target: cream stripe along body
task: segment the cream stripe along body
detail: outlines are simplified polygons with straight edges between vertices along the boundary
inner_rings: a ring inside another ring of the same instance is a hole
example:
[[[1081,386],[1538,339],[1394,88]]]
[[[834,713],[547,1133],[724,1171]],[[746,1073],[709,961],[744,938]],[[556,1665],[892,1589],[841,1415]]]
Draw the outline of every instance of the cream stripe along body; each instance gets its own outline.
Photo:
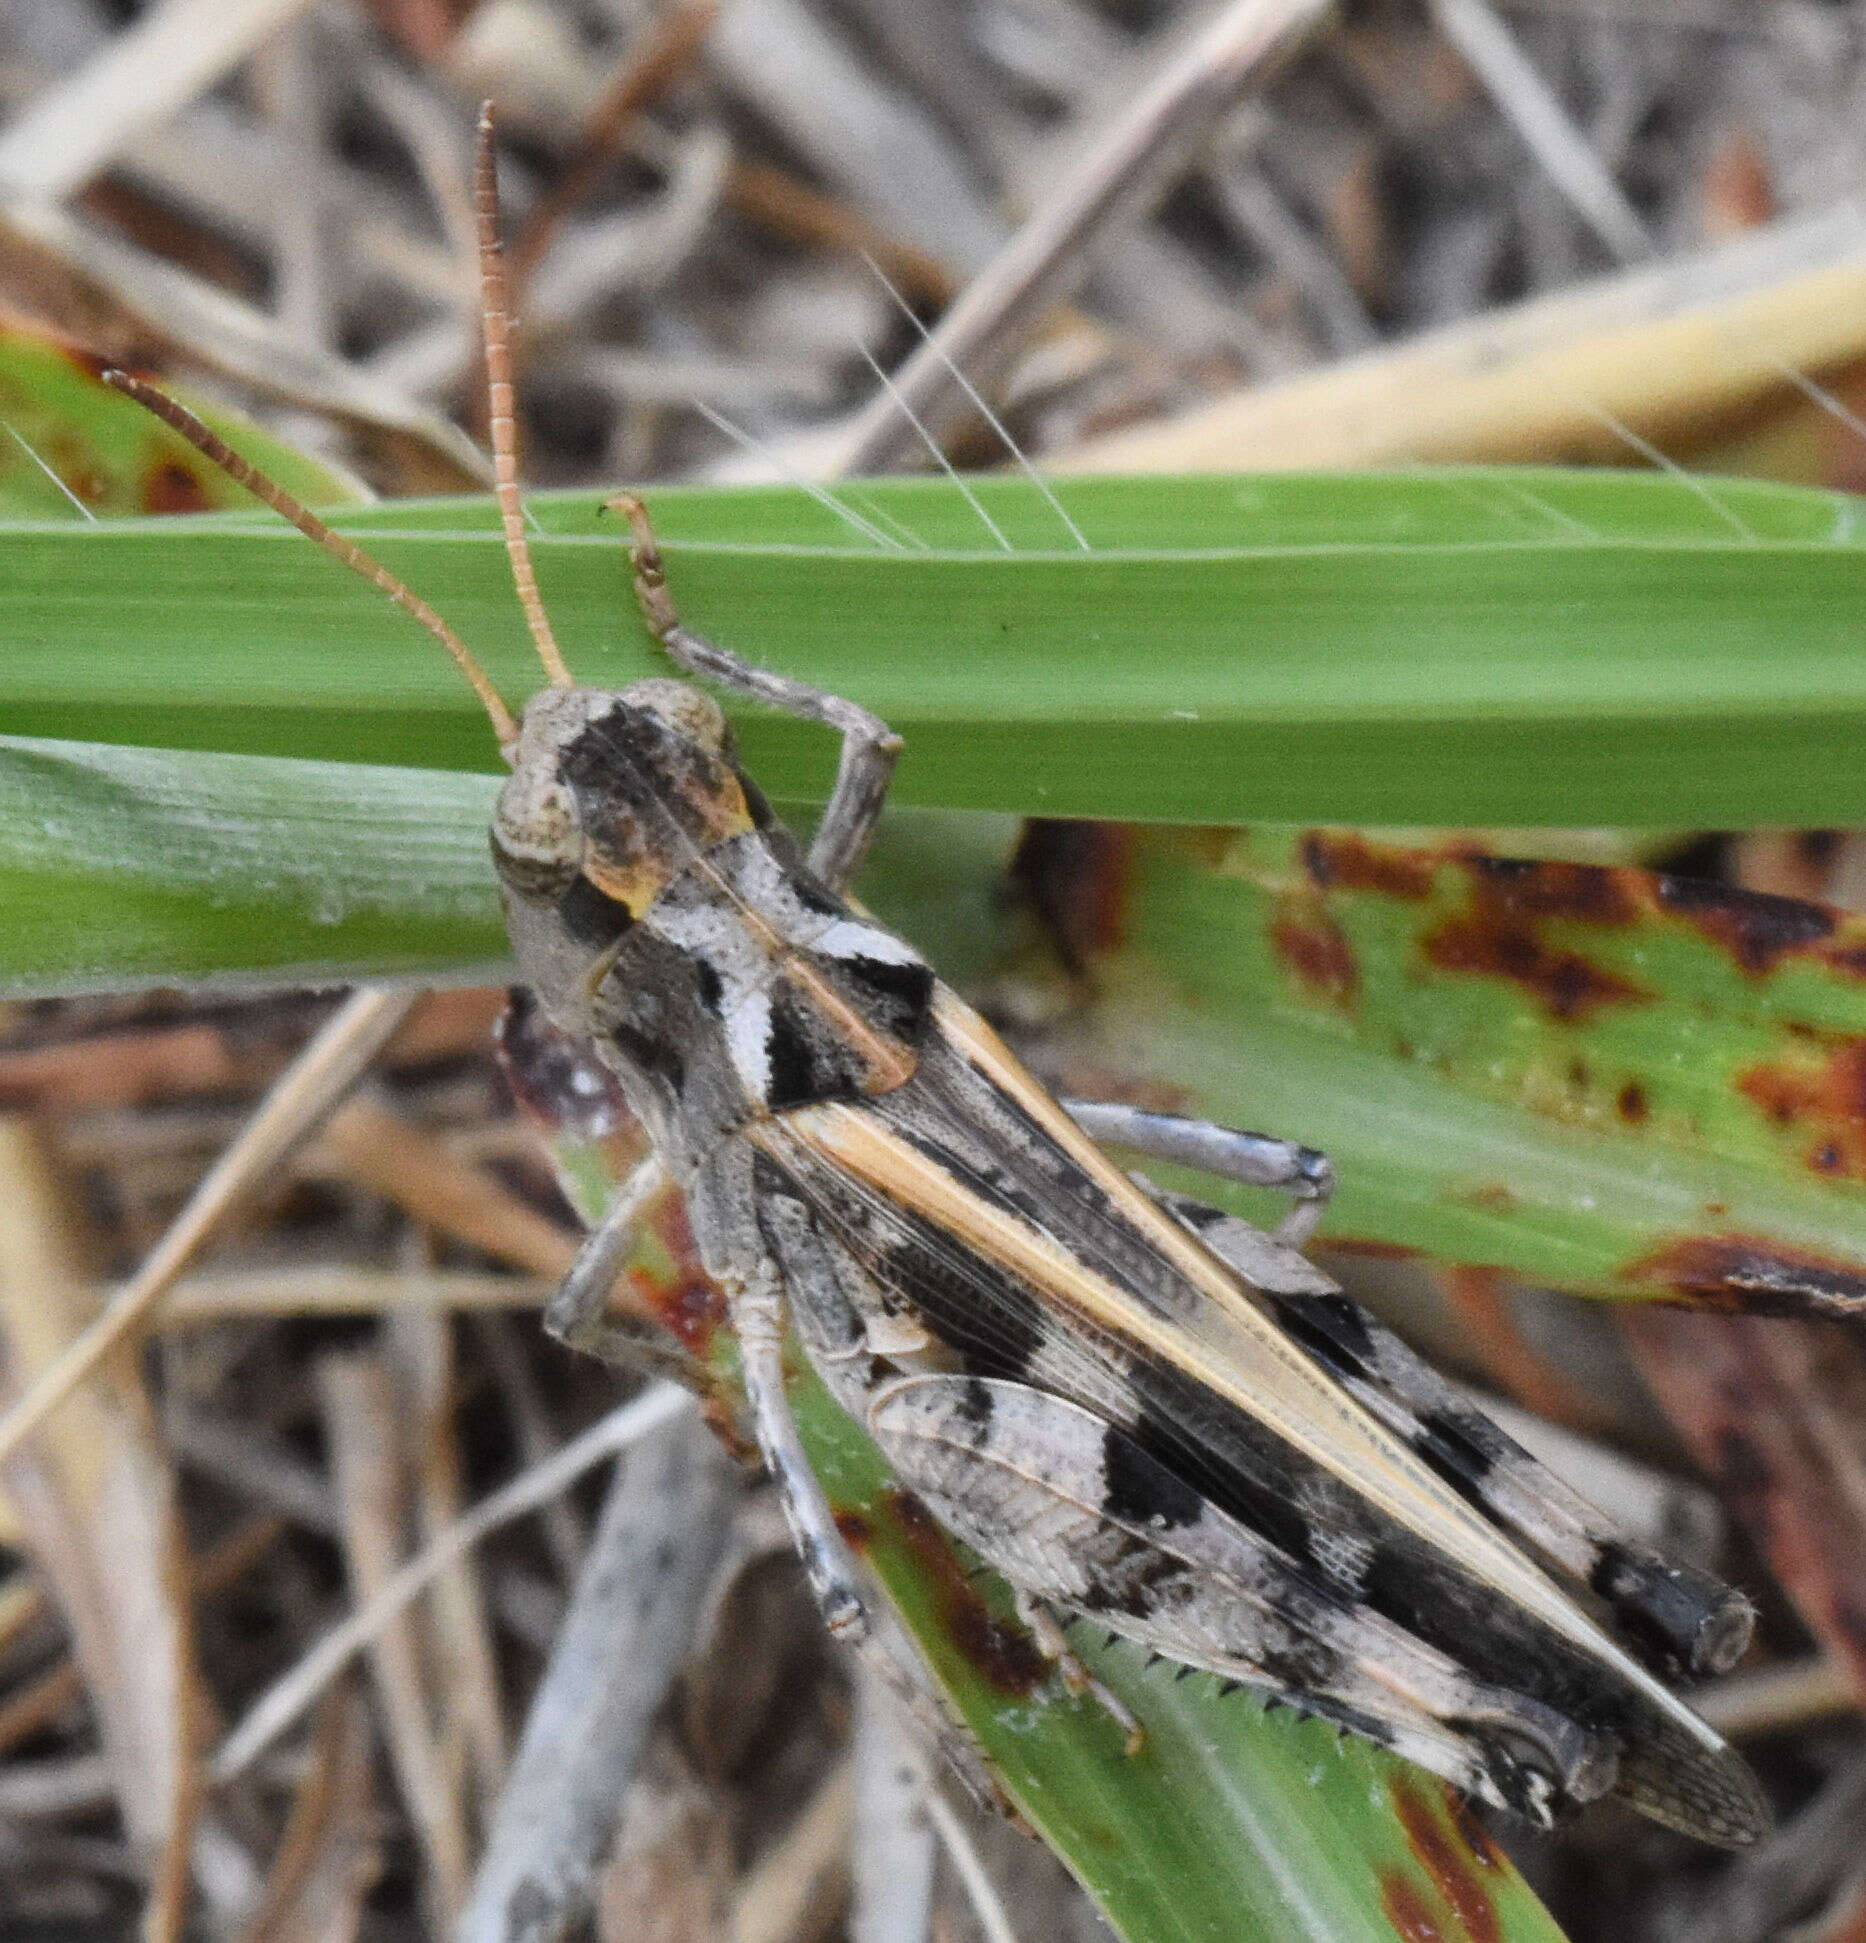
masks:
[[[1264,1689],[1399,1751],[1485,1800],[1541,1823],[1613,1789],[1653,1817],[1717,1844],[1755,1841],[1769,1817],[1748,1769],[1654,1677],[1724,1671],[1744,1650],[1751,1618],[1742,1596],[1620,1537],[1283,1241],[1120,1173],[1087,1134],[1296,1194],[1284,1241],[1306,1232],[1333,1177],[1324,1157],[1286,1143],[1110,1105],[1058,1105],[910,947],[844,896],[883,800],[900,741],[861,706],[759,669],[687,630],[673,608],[644,510],[630,498],[636,590],[651,628],[681,672],[833,728],[843,737],[837,784],[806,858],[735,762],[723,712],[701,688],[660,678],[614,693],[573,686],[536,593],[518,501],[489,117],[482,115],[477,181],[496,474],[518,589],[551,684],[515,724],[480,667],[430,607],[237,457],[179,406],[122,373],[110,376],[436,634],[475,685],[512,767],[491,832],[513,946],[548,1015],[611,1068],[656,1144],[554,1299],[546,1324],[595,1348],[615,1338],[603,1315],[632,1217],[663,1171],[683,1188],[705,1265],[728,1295],[756,1429],[829,1626],[870,1652],[859,1575],[807,1465],[785,1398],[780,1335],[786,1317],[834,1396],[872,1435],[904,1485],[1008,1581],[1045,1637],[1054,1617],[1087,1619],[1172,1661]]]

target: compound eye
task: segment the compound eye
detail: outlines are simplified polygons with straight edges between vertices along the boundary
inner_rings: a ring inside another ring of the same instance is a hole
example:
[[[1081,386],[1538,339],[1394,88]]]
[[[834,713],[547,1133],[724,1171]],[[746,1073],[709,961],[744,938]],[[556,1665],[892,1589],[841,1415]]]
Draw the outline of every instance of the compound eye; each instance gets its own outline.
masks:
[[[504,785],[491,823],[493,858],[503,883],[528,900],[548,904],[564,894],[580,874],[584,853],[584,835],[573,794],[560,778],[540,768],[519,767]]]
[[[658,718],[682,738],[696,744],[715,755],[725,755],[730,740],[727,719],[717,702],[706,692],[687,683],[671,679],[653,678],[632,684],[623,699]]]

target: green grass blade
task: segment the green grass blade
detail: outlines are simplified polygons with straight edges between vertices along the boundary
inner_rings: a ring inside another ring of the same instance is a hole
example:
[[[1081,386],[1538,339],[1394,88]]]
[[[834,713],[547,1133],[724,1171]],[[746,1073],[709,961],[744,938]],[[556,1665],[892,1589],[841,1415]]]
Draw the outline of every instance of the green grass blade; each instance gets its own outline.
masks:
[[[0,736],[0,993],[23,996],[119,989],[140,983],[312,983],[409,975],[444,983],[513,974],[485,833],[499,782],[473,774]],[[997,885],[1019,829],[1015,819],[936,811],[891,813],[864,875],[864,889],[913,930],[956,979],[980,971],[998,943]]]
[[[1842,496],[1720,481],[1713,502],[1665,477],[1526,473],[1419,474],[1396,477],[1083,480],[1065,491],[1097,554],[1058,550],[1053,515],[1018,481],[980,484],[1020,552],[993,552],[945,482],[877,482],[850,496],[927,545],[877,551],[795,491],[672,490],[655,495],[676,588],[693,622],[757,658],[869,701],[908,735],[901,801],[1024,812],[1232,823],[1264,818],[1443,823],[1651,823],[1835,822],[1866,817],[1866,663],[1858,631],[1866,573],[1855,502]],[[213,521],[12,525],[0,550],[0,727],[18,733],[465,768],[494,766],[488,735],[458,678],[415,628],[275,521],[255,516]],[[486,501],[377,507],[346,522],[454,619],[515,697],[535,686]],[[539,570],[572,663],[590,681],[612,685],[655,666],[627,592],[620,541],[589,494],[539,497]],[[821,793],[833,760],[819,733],[762,714],[744,724],[748,759],[773,792],[799,801]]]
[[[497,782],[480,776],[0,736],[0,952],[0,991],[24,994],[119,989],[145,982],[324,982],[361,976],[497,974],[510,957],[487,853],[486,829]]]

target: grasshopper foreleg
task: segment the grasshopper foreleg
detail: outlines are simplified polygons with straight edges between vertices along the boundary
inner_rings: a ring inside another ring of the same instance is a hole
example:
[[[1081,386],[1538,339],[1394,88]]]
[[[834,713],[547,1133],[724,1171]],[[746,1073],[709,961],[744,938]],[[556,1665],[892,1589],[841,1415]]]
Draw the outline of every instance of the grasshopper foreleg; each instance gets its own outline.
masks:
[[[645,508],[638,498],[624,493],[607,503],[629,520],[632,531],[632,569],[635,592],[649,627],[680,670],[789,714],[834,728],[843,739],[835,785],[810,847],[808,861],[813,871],[835,892],[845,889],[866,849],[885,799],[902,740],[879,716],[849,700],[761,668],[699,635],[681,620],[666,581],[662,556]]]
[[[637,1166],[615,1194],[601,1221],[586,1237],[573,1264],[544,1311],[544,1330],[568,1347],[622,1367],[667,1377],[705,1395],[715,1387],[709,1371],[671,1335],[641,1316],[611,1314],[610,1297],[643,1210],[668,1178],[657,1156],[650,1156]]]

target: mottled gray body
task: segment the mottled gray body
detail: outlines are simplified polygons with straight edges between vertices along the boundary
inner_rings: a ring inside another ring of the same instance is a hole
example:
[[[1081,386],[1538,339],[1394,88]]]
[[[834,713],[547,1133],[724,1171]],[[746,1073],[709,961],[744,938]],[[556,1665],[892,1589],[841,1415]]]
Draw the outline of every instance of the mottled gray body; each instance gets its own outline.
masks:
[[[836,1399],[870,1432],[902,1481],[1033,1604],[1094,1622],[1169,1659],[1266,1689],[1396,1749],[1487,1800],[1541,1821],[1614,1788],[1648,1812],[1716,1842],[1751,1840],[1766,1816],[1747,1770],[1637,1662],[1693,1672],[1728,1663],[1747,1635],[1747,1607],[1726,1589],[1625,1543],[1291,1249],[1194,1203],[1150,1195],[1111,1167],[911,949],[821,879],[734,764],[722,717],[696,690],[654,681],[617,695],[553,690],[533,702],[493,833],[516,948],[548,1011],[613,1069],[687,1201],[706,1267],[727,1292],[745,1346],[755,1419],[831,1624],[861,1633],[860,1591],[788,1423],[776,1350],[782,1313]],[[1175,1149],[1159,1117],[1099,1110],[1126,1143]],[[1587,1587],[1618,1639],[1560,1590],[1522,1545]]]

